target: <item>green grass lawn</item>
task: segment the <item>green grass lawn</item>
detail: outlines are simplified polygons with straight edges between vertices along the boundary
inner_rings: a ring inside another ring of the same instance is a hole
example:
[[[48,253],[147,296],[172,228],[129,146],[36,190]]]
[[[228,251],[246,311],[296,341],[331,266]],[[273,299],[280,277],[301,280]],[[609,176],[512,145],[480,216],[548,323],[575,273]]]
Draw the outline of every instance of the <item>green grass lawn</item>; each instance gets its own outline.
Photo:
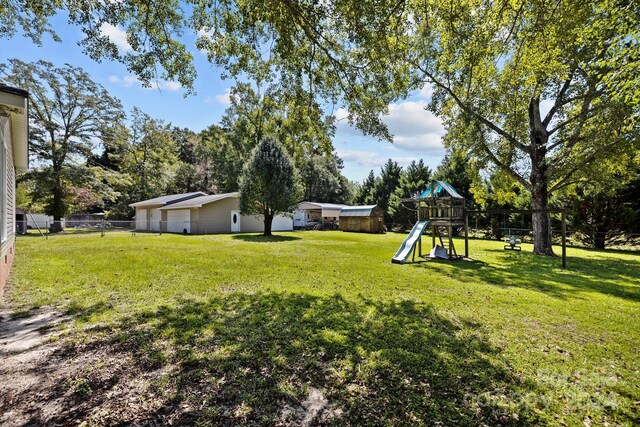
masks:
[[[11,303],[19,309],[51,304],[71,313],[76,322],[65,340],[69,346],[101,346],[128,356],[142,372],[163,372],[141,396],[161,400],[172,410],[179,407],[200,424],[287,424],[310,390],[319,389],[328,401],[329,423],[353,425],[477,425],[481,424],[632,425],[640,423],[640,253],[607,252],[568,248],[568,269],[560,269],[560,258],[533,257],[530,245],[523,245],[523,253],[503,252],[501,241],[470,241],[472,261],[434,262],[398,265],[389,262],[404,236],[399,234],[371,235],[337,232],[299,232],[268,239],[247,235],[198,236],[121,234],[52,236],[48,241],[37,237],[19,237],[12,281]]]

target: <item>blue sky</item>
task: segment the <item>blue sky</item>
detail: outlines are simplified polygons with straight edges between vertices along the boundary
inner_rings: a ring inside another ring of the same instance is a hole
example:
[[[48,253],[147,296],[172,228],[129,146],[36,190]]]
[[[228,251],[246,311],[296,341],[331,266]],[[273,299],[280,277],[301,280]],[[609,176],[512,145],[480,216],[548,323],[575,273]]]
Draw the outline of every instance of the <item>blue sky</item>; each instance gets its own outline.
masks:
[[[177,126],[199,131],[220,120],[228,104],[228,90],[233,84],[233,80],[222,80],[219,71],[207,61],[205,55],[197,50],[194,45],[196,35],[185,35],[183,41],[193,48],[198,77],[195,83],[196,95],[184,96],[185,91],[178,83],[159,81],[154,88],[144,88],[123,65],[111,61],[95,62],[85,55],[76,43],[83,37],[79,30],[68,25],[64,17],[58,16],[52,21],[54,29],[62,39],[62,43],[55,42],[48,36],[44,38],[42,46],[37,46],[19,34],[11,39],[0,39],[0,62],[15,57],[24,61],[47,60],[57,65],[67,63],[84,68],[95,81],[101,84],[129,110],[135,105],[151,115]],[[439,164],[444,154],[441,138],[444,131],[440,120],[424,109],[430,95],[429,87],[425,87],[408,98],[389,105],[389,115],[384,118],[394,136],[394,143],[384,142],[363,135],[345,122],[346,110],[338,109],[335,113],[339,120],[334,142],[335,151],[345,160],[344,174],[351,180],[362,181],[372,168],[377,174],[381,165],[390,157],[402,165],[421,158],[433,169]],[[119,28],[103,26],[103,31],[123,51],[129,48],[124,34]]]

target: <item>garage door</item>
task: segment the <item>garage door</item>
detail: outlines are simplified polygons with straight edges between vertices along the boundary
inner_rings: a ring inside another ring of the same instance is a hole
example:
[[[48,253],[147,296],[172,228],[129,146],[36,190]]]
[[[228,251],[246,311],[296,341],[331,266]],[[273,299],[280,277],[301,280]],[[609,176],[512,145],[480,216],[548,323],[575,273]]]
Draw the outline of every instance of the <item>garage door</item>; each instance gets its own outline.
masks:
[[[139,230],[147,230],[147,210],[145,209],[138,209],[136,215],[136,229]]]
[[[186,233],[190,233],[190,210],[167,210],[167,231],[174,233],[183,233],[186,229]]]

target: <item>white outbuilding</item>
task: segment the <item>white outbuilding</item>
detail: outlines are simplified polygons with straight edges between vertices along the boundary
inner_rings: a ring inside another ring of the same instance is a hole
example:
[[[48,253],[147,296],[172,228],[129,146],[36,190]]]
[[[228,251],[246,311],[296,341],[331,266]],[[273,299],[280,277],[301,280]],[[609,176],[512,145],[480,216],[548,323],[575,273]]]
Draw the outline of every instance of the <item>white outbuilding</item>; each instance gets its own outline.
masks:
[[[341,210],[348,205],[325,203],[309,202],[305,201],[300,203],[293,214],[293,224],[295,228],[305,228],[310,225],[318,224],[322,227],[327,224],[333,224],[338,225]]]
[[[176,194],[163,196],[134,203],[128,206],[135,208],[135,229],[141,231],[164,231],[161,227],[163,222],[167,222],[167,216],[159,209],[171,204],[180,202],[197,197],[206,195],[206,193],[200,192],[190,192],[192,193]]]
[[[214,195],[207,195],[203,193],[194,197],[190,197],[177,201],[172,201],[156,208],[161,219],[157,229],[139,228],[136,221],[136,229],[186,234],[209,234],[247,232],[264,232],[264,216],[241,215],[239,208],[239,192],[234,192]],[[280,215],[273,218],[272,231],[293,231],[293,222],[291,217]],[[140,207],[136,207],[137,212]]]

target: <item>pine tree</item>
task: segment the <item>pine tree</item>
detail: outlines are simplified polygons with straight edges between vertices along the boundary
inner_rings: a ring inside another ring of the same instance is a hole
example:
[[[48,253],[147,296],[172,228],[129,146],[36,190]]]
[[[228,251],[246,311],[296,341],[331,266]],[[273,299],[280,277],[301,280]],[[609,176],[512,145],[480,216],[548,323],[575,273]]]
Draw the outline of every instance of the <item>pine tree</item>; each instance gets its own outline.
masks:
[[[430,168],[424,164],[422,159],[417,162],[413,161],[402,174],[397,187],[391,196],[389,202],[389,212],[392,218],[393,222],[406,226],[410,226],[417,221],[417,216],[414,205],[409,203],[402,203],[400,200],[414,197],[426,188],[432,178],[432,172]]]
[[[373,204],[373,189],[375,185],[376,179],[375,175],[373,170],[371,170],[368,176],[358,190],[357,194],[355,198],[354,203],[361,205]]]
[[[389,159],[381,169],[380,177],[376,181],[373,190],[373,201],[385,211],[385,222],[391,222],[391,217],[388,211],[390,197],[393,194],[399,183],[402,172],[402,168],[393,160]]]

